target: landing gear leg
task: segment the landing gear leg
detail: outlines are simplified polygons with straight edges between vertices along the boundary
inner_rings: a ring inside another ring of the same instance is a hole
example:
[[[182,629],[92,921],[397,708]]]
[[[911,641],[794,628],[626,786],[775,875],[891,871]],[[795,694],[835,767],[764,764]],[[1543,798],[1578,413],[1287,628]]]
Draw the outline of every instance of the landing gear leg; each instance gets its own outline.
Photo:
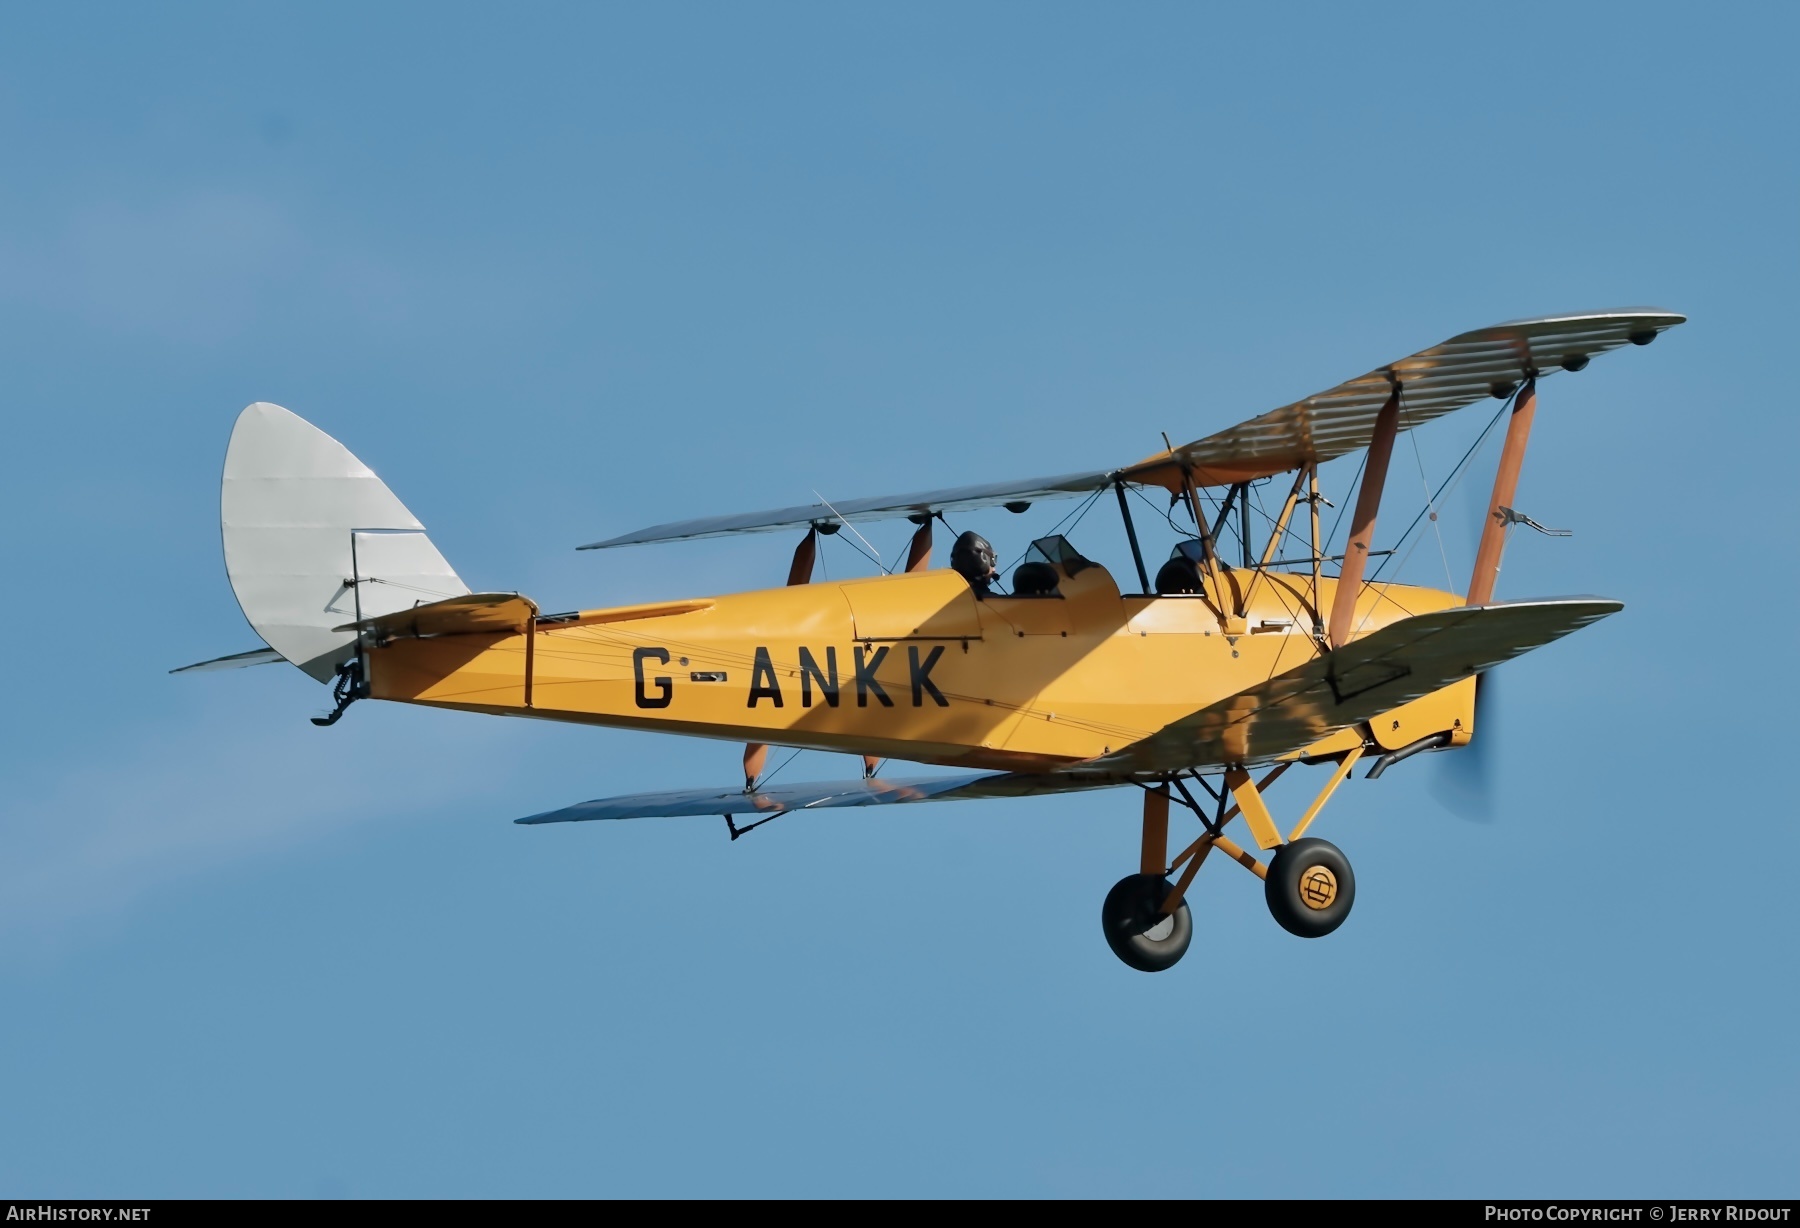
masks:
[[[1142,971],[1160,971],[1175,965],[1191,943],[1193,927],[1185,897],[1199,867],[1214,847],[1264,880],[1265,901],[1278,924],[1295,935],[1314,938],[1334,932],[1347,918],[1355,901],[1355,879],[1347,858],[1334,844],[1302,836],[1363,753],[1359,746],[1342,754],[1329,781],[1284,839],[1261,795],[1291,764],[1280,762],[1258,782],[1240,767],[1226,770],[1217,789],[1198,773],[1165,777],[1159,785],[1145,784],[1140,872],[1121,880],[1107,895],[1102,914],[1103,931],[1110,948],[1126,965]],[[1167,826],[1171,802],[1176,794],[1206,830],[1170,861]],[[1260,848],[1274,852],[1266,865],[1224,834],[1225,825],[1241,814]],[[1215,804],[1210,808],[1188,788],[1192,782]],[[1168,880],[1178,870],[1178,881]]]

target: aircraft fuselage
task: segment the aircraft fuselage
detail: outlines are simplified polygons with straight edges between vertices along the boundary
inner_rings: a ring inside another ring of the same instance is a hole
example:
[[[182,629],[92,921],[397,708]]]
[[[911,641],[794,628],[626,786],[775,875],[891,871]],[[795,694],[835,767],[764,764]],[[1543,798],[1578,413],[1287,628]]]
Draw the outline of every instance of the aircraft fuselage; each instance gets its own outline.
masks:
[[[1322,651],[1314,637],[1315,597],[1311,575],[1264,572],[1242,603],[1254,571],[1229,572],[1223,579],[1237,590],[1204,597],[1122,595],[1105,567],[1089,565],[1061,579],[1059,596],[978,596],[958,573],[946,570],[809,584],[647,607],[591,611],[539,621],[532,632],[397,639],[367,648],[370,697],[476,711],[1002,770],[1044,770],[1116,751],[1191,713],[1310,660]],[[1446,729],[1472,730],[1473,679],[1385,713],[1368,731],[1383,749],[1396,749]],[[1432,589],[1376,583],[1358,598],[1359,635],[1411,615],[1462,604],[1458,595]],[[1363,742],[1361,730],[1339,733],[1305,752],[1323,754]],[[1315,600],[1329,612],[1336,582],[1324,577]]]

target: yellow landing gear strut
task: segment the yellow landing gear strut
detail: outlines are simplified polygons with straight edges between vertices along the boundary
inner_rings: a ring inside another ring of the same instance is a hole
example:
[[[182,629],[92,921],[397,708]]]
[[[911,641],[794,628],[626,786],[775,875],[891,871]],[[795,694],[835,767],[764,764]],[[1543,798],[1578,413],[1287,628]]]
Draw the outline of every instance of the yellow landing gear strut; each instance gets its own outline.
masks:
[[[1203,861],[1215,847],[1263,880],[1266,903],[1277,922],[1290,932],[1303,937],[1321,937],[1334,931],[1347,918],[1355,898],[1355,879],[1347,858],[1334,844],[1304,834],[1364,753],[1358,746],[1338,756],[1332,775],[1284,839],[1262,795],[1292,764],[1280,763],[1257,782],[1242,768],[1228,770],[1217,790],[1199,775],[1145,786],[1140,871],[1115,885],[1103,906],[1103,928],[1110,948],[1129,966],[1144,971],[1159,971],[1175,965],[1192,941],[1192,921],[1185,897]],[[1172,859],[1167,856],[1170,803],[1178,798],[1207,830]],[[1224,833],[1225,826],[1241,813],[1259,849],[1274,851],[1267,865]],[[1188,788],[1188,780],[1197,783],[1215,802],[1212,815]],[[1180,870],[1180,878],[1171,883],[1167,877]]]

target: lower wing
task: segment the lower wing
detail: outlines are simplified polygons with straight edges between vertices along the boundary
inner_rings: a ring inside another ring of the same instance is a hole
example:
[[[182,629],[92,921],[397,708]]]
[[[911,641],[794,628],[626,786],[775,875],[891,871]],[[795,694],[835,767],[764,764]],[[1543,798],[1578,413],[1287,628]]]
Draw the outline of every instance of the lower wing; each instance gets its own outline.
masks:
[[[1081,765],[1078,770],[1150,774],[1246,766],[1292,755],[1333,732],[1355,725],[1549,643],[1622,609],[1622,603],[1593,596],[1454,607],[1400,620],[1296,668],[1206,707],[1119,751]]]
[[[793,811],[1054,793],[1125,782],[1112,779],[1090,782],[1053,775],[1029,775],[1009,773],[980,773],[906,780],[865,779],[787,785],[748,792],[740,788],[694,789],[646,793],[596,800],[515,820],[527,825],[594,820],[697,816],[772,815]]]

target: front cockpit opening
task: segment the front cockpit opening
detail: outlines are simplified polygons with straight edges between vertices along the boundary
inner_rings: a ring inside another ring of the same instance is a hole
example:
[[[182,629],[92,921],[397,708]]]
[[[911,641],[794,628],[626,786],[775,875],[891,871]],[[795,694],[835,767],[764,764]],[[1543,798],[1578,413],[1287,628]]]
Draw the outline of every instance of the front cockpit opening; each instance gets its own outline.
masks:
[[[1073,579],[1083,571],[1098,565],[1083,555],[1065,538],[1059,535],[1036,539],[1028,549],[1024,560],[1013,572],[1013,597],[1060,597],[1062,581]]]

